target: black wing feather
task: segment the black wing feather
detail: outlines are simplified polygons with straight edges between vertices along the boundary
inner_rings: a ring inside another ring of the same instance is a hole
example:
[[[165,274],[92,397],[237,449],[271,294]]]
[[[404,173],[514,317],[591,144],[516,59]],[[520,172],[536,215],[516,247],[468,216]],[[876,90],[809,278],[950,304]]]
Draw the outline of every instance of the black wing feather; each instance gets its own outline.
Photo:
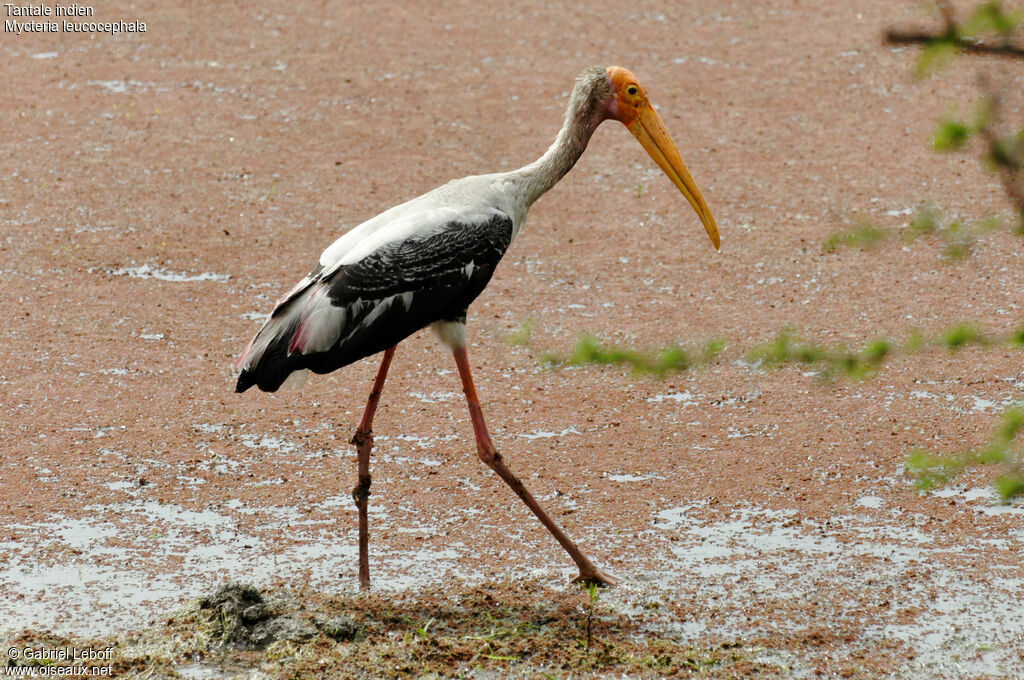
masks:
[[[337,341],[326,351],[307,354],[287,352],[292,332],[267,349],[260,361],[240,374],[236,390],[241,391],[254,384],[264,391],[275,391],[292,371],[306,369],[319,373],[327,373],[393,346],[418,330],[436,321],[464,321],[469,304],[483,291],[512,240],[513,224],[509,215],[496,211],[488,219],[479,221],[454,221],[427,235],[419,235],[383,246],[357,263],[342,266],[318,285],[327,285],[332,305],[345,309],[343,327]]]

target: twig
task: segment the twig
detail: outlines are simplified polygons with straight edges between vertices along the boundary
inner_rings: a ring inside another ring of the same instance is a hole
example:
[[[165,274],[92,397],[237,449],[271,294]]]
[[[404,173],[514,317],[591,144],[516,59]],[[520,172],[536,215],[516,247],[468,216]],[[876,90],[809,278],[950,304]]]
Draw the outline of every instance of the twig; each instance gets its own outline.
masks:
[[[981,126],[979,133],[990,149],[995,148],[998,143],[997,129],[1007,127],[1003,117],[1003,95],[995,89],[986,75],[982,74],[979,78],[979,86],[988,102],[990,114],[989,118],[985,124]],[[1000,164],[998,172],[1007,195],[1019,215],[1024,219],[1024,185],[1020,154],[1016,158],[1010,159],[1013,163],[1008,165]]]
[[[892,45],[927,45],[937,41],[946,41],[966,53],[979,55],[996,56],[1011,58],[1024,58],[1024,47],[1013,45],[994,45],[963,38],[958,38],[947,33],[939,34],[920,32],[907,32],[891,29],[885,35],[886,43]]]
[[[940,0],[935,3],[944,20],[947,34],[951,33],[955,29],[957,22],[954,12],[952,8],[947,0]]]

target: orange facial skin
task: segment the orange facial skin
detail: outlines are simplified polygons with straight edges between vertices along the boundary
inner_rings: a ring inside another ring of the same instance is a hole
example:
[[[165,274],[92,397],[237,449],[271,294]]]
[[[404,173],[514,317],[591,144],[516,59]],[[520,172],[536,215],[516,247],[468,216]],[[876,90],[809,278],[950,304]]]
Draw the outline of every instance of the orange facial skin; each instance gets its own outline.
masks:
[[[700,218],[716,250],[720,249],[720,239],[715,221],[692,177],[685,165],[675,144],[667,132],[661,119],[650,103],[645,89],[631,72],[622,67],[612,66],[605,70],[613,86],[616,97],[612,112],[614,118],[625,125],[688,201]]]

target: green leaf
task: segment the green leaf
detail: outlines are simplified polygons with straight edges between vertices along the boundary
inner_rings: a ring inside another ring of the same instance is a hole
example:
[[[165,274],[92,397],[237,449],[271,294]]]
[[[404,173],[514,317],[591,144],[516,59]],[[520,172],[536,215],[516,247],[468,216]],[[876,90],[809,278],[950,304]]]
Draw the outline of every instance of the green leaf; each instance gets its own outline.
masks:
[[[922,50],[916,65],[915,72],[918,77],[923,77],[948,65],[956,55],[961,52],[958,36],[952,33],[930,41]]]
[[[969,139],[972,133],[968,126],[959,120],[947,117],[940,124],[933,137],[932,142],[933,148],[938,151],[946,151],[957,150],[963,147]]]
[[[1006,168],[1015,173],[1021,171],[1024,164],[1024,130],[1015,134],[1007,135],[996,138],[991,144],[987,158],[988,163],[992,169]]]
[[[981,33],[989,32],[998,34],[1005,39],[1009,38],[1020,23],[1022,15],[1020,11],[1004,12],[999,2],[988,2],[977,7],[972,15],[962,26],[962,31],[965,36],[974,36]]]

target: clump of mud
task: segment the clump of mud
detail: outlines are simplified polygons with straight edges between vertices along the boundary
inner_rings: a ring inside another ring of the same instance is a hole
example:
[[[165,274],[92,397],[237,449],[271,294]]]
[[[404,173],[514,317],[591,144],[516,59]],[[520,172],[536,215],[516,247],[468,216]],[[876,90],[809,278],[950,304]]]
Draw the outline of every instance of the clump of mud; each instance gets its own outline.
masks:
[[[286,591],[277,591],[268,600],[259,589],[249,584],[232,582],[224,585],[211,595],[200,600],[199,611],[206,614],[213,626],[212,637],[234,648],[246,650],[261,650],[277,642],[288,641],[300,643],[310,641],[321,631],[327,636],[340,641],[351,640],[359,633],[359,626],[347,616],[324,617],[303,612],[294,597]]]
[[[202,600],[193,600],[149,628],[100,639],[56,639],[46,633],[25,633],[14,642],[19,648],[113,649],[108,676],[171,680],[186,678],[218,678],[224,680],[319,678],[339,680],[490,677],[627,677],[639,680],[672,677],[793,677],[791,663],[807,650],[806,636],[770,647],[763,641],[730,641],[699,645],[678,638],[681,621],[705,615],[707,610],[687,602],[648,602],[643,611],[658,613],[651,620],[625,613],[588,591],[530,581],[456,585],[445,590],[327,594],[310,590],[265,590],[240,582],[227,583]],[[856,669],[841,668],[834,676],[881,677],[881,669],[858,661]],[[820,646],[836,644],[835,638],[822,635],[813,643]]]

